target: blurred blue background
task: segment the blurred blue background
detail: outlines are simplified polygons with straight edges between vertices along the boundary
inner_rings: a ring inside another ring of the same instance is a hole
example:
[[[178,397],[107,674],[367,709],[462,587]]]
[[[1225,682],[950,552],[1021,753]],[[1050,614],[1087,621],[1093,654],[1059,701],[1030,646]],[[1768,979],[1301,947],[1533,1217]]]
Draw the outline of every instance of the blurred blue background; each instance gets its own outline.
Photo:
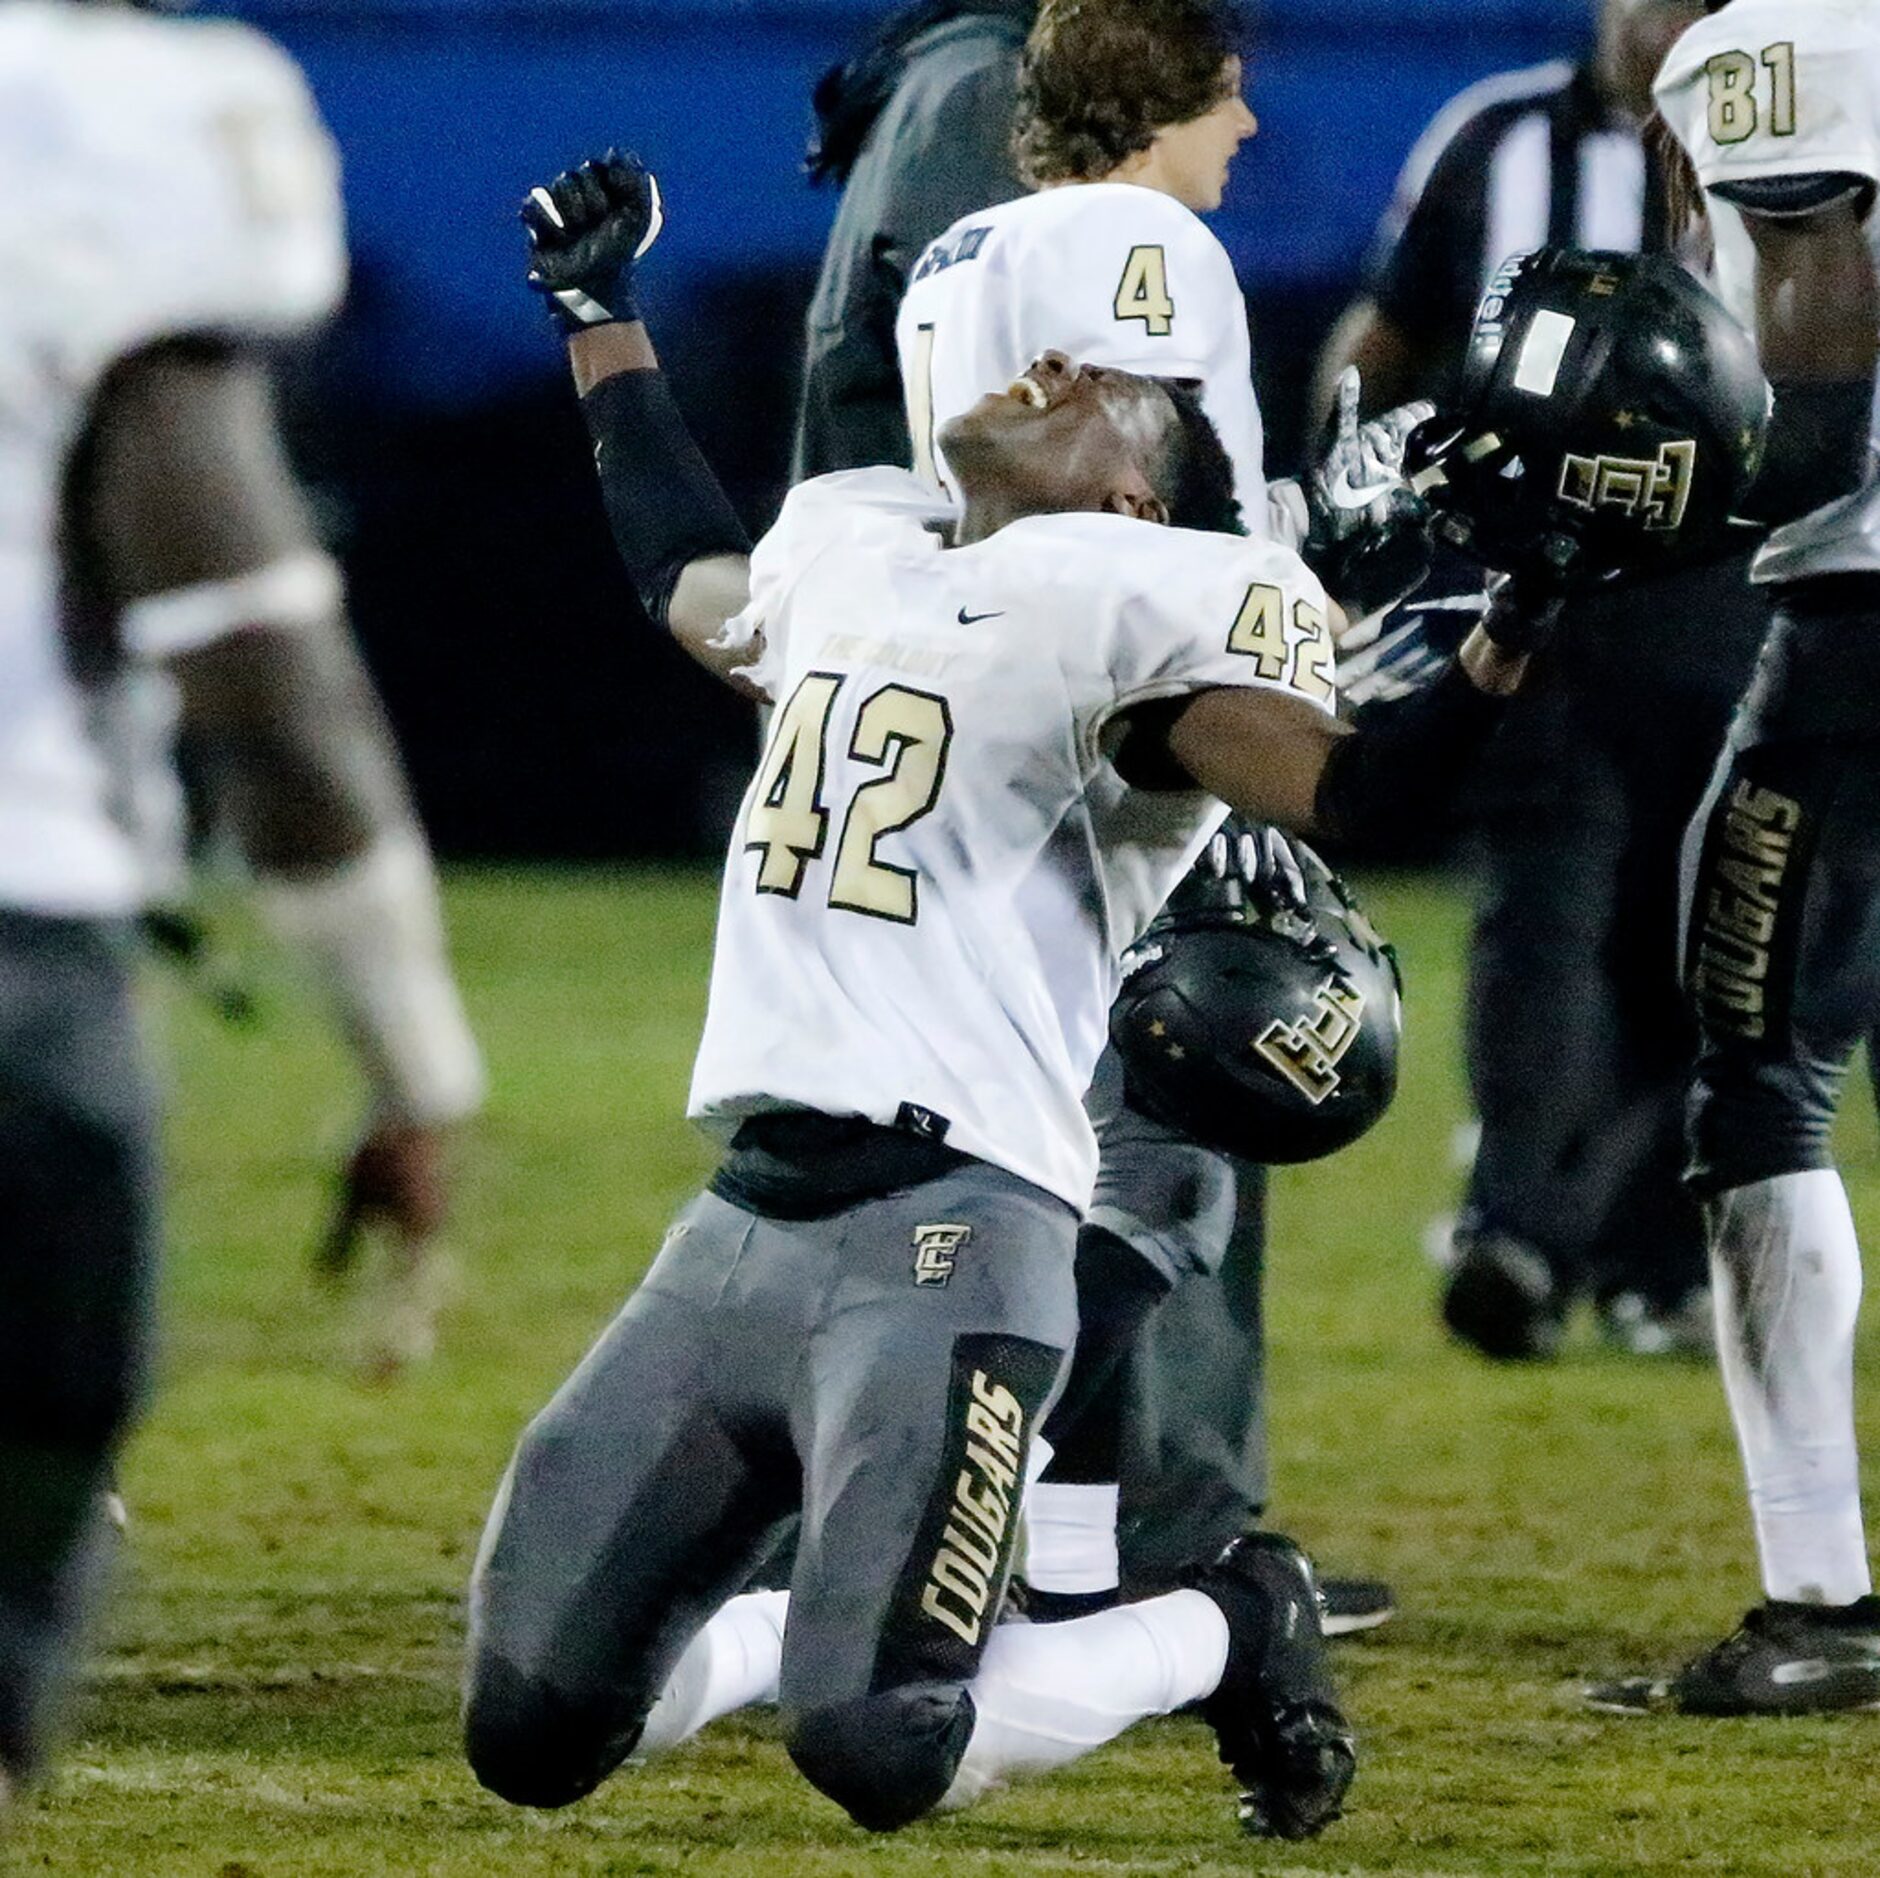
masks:
[[[302,63],[344,155],[355,274],[345,317],[289,381],[294,430],[351,580],[356,620],[408,752],[420,800],[440,847],[459,856],[706,855],[718,847],[747,773],[752,734],[745,714],[647,629],[612,559],[558,342],[524,286],[516,208],[531,184],[611,141],[635,146],[659,170],[671,212],[643,299],[682,404],[753,529],[766,524],[782,495],[803,316],[835,197],[808,187],[800,167],[815,77],[856,48],[889,9],[883,0],[246,0],[220,7],[269,31]],[[1263,128],[1239,158],[1218,228],[1248,294],[1272,467],[1291,466],[1312,354],[1351,291],[1404,156],[1435,110],[1478,77],[1590,48],[1594,0],[1268,0],[1248,8],[1249,95]]]

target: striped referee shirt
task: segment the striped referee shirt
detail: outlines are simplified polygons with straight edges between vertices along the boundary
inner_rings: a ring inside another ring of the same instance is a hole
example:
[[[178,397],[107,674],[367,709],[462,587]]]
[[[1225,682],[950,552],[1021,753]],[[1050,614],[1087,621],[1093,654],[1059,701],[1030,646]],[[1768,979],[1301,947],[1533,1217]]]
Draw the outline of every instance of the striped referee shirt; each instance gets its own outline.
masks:
[[[1419,348],[1442,358],[1446,378],[1461,354],[1477,303],[1489,278],[1507,256],[1552,243],[1623,252],[1666,247],[1663,183],[1635,125],[1605,106],[1590,67],[1553,62],[1488,78],[1455,97],[1437,116],[1414,147],[1379,232],[1370,271],[1370,294],[1385,316]]]

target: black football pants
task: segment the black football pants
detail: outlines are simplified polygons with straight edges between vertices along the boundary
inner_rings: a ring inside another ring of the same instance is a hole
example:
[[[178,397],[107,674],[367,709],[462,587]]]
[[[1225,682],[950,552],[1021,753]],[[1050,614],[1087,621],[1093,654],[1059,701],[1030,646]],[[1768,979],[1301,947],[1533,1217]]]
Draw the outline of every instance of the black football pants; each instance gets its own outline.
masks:
[[[103,1543],[102,1502],[114,1456],[140,1400],[147,1356],[155,1221],[155,1157],[150,1097],[140,1064],[129,992],[126,936],[110,926],[0,912],[0,1770],[28,1777],[42,1766],[60,1698],[69,1682]]]
[[[1483,860],[1466,1011],[1468,1071],[1483,1136],[1467,1191],[1464,1223],[1518,1237],[1543,1253],[1565,1290],[1638,1290],[1666,1305],[1706,1277],[1701,1217],[1681,1191],[1684,1092],[1697,1039],[1677,984],[1677,856],[1767,623],[1767,602],[1748,588],[1741,560],[1637,586],[1580,606],[1505,717],[1475,788]]]
[[[1788,591],[1686,847],[1684,977],[1703,1034],[1690,1111],[1692,1185],[1705,1195],[1832,1164],[1831,1128],[1848,1059],[1880,1010],[1880,577],[1811,582]]]

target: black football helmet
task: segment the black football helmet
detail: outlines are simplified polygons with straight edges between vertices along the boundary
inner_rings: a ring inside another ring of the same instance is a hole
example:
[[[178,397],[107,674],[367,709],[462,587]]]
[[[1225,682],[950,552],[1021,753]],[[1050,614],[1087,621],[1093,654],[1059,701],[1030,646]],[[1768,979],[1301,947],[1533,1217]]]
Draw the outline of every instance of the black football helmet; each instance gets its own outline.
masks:
[[[1214,867],[1198,867],[1124,959],[1125,983],[1111,1010],[1109,1033],[1122,1061],[1131,1105],[1208,1147],[1262,1164],[1300,1163],[1329,1155],[1363,1135],[1387,1109],[1395,1092],[1401,1024],[1400,984],[1395,957],[1333,872],[1303,842],[1278,843],[1289,864],[1258,870],[1226,866],[1217,836]]]
[[[1476,315],[1456,398],[1412,438],[1405,473],[1440,513],[1439,533],[1483,564],[1562,588],[1666,568],[1717,550],[1760,465],[1773,398],[1748,334],[1693,276],[1669,257],[1580,251],[1554,247],[1511,258],[1495,275]]]

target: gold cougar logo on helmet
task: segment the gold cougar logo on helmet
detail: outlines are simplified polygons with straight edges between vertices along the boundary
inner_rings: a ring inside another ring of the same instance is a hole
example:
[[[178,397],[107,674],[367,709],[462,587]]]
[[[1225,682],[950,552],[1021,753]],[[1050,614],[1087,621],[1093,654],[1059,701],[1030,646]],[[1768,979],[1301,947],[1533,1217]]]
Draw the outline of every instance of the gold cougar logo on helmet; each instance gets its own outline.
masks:
[[[1254,1042],[1256,1052],[1298,1089],[1315,1108],[1333,1094],[1340,1084],[1339,1064],[1359,1035],[1366,999],[1356,987],[1329,976],[1316,990],[1314,1008],[1290,1026],[1275,1019]]]
[[[1654,459],[1566,454],[1562,466],[1557,494],[1568,503],[1588,511],[1610,508],[1643,515],[1646,530],[1675,532],[1683,522],[1690,497],[1698,449],[1694,439],[1663,443]]]

